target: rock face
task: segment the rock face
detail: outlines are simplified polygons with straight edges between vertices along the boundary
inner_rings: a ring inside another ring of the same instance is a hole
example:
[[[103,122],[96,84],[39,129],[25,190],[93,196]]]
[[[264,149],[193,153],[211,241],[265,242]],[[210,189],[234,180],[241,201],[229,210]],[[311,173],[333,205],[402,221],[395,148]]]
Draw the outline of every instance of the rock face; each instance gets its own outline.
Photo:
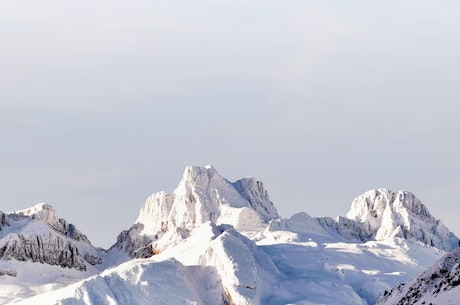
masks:
[[[419,199],[415,197],[412,193],[405,191],[393,192],[387,189],[378,189],[367,192],[356,198],[353,202],[350,210],[345,217],[340,217],[335,220],[324,218],[318,220],[323,226],[329,228],[334,227],[340,235],[348,239],[357,239],[362,241],[375,240],[379,241],[397,237],[405,239],[411,239],[419,241],[427,245],[448,251],[454,249],[458,244],[458,238],[451,232],[447,228],[441,221],[433,217]]]
[[[91,263],[102,261],[96,258],[99,251],[92,246],[87,237],[72,225],[63,219],[58,218],[53,207],[47,204],[39,204],[31,208],[7,214],[0,212],[0,260],[6,261],[11,260],[36,262],[76,269],[82,271],[86,270],[86,265],[84,256],[91,257]]]
[[[262,182],[257,180],[253,178],[244,178],[239,180],[232,184],[242,197],[250,203],[250,207],[252,207],[265,222],[267,222],[275,218],[279,217],[276,209],[270,199],[267,191],[264,187]]]
[[[379,305],[395,305],[434,304],[458,304],[460,297],[460,248],[457,248],[444,256],[430,268],[418,277],[393,288],[390,292],[386,292],[384,297],[376,303]]]
[[[134,225],[128,230],[122,232],[118,237],[117,242],[112,248],[123,250],[133,257],[148,257],[168,246],[188,237],[193,229],[207,222],[218,224],[230,224],[240,231],[256,231],[264,226],[271,220],[279,217],[275,208],[261,182],[251,178],[246,178],[232,183],[224,178],[211,166],[201,167],[188,166],[185,170],[181,181],[173,193],[158,192],[149,197],[142,208]]]
[[[15,234],[4,240],[4,244],[0,249],[0,256],[2,260],[9,260],[14,259],[20,261],[28,261],[44,263],[52,265],[58,265],[64,267],[74,268],[78,270],[86,270],[86,266],[82,258],[76,245],[68,242],[63,238],[59,236],[51,234],[40,236],[17,234]]]

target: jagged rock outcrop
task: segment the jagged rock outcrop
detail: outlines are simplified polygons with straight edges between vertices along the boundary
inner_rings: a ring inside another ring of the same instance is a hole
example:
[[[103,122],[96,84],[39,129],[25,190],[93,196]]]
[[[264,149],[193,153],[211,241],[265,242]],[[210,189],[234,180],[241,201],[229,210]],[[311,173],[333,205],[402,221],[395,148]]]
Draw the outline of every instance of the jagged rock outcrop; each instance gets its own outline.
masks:
[[[44,203],[40,203],[31,208],[14,212],[12,216],[17,219],[23,216],[32,220],[36,220],[44,222],[51,228],[56,232],[66,236],[71,239],[89,244],[91,244],[88,238],[78,230],[76,228],[74,225],[69,223],[65,220],[57,217],[56,211],[51,205]]]
[[[121,249],[125,251],[132,257],[147,257],[164,248],[188,237],[193,229],[209,221],[216,224],[231,224],[241,231],[256,231],[264,226],[271,220],[279,217],[275,208],[261,182],[251,178],[242,179],[232,183],[224,178],[211,166],[201,167],[188,166],[185,170],[181,181],[173,193],[158,192],[149,197],[142,208],[134,225],[128,230],[121,233],[112,249]]]
[[[0,256],[2,260],[9,260],[14,259],[20,261],[28,261],[44,263],[52,265],[58,265],[64,267],[74,268],[78,270],[86,270],[86,266],[83,259],[78,250],[77,246],[67,241],[63,238],[57,235],[53,234],[39,236],[33,235],[13,234],[1,242],[3,244],[0,248]]]
[[[419,199],[409,192],[405,191],[393,192],[387,189],[375,189],[367,192],[356,198],[353,202],[350,210],[345,217],[339,217],[335,220],[328,218],[319,218],[318,221],[324,228],[331,230],[331,228],[347,239],[357,239],[362,241],[375,240],[384,240],[396,237],[416,240],[428,245],[444,250],[449,251],[456,247],[459,239],[451,232],[447,228],[441,221],[433,217]]]
[[[128,254],[133,258],[146,258],[150,257],[154,254],[152,246],[152,242],[157,239],[155,236],[147,235],[142,234],[143,226],[142,224],[136,223],[128,230],[124,230],[118,235],[116,243],[113,245],[109,251],[116,249],[116,250],[123,251]]]
[[[363,242],[368,241],[372,239],[372,235],[362,229],[363,224],[360,223],[342,216],[339,216],[335,219],[329,217],[325,217],[315,218],[319,225],[320,225],[330,234],[334,236],[339,236],[349,240]]]
[[[103,263],[103,261],[101,257],[87,253],[84,256],[84,260],[90,264],[94,266],[95,265],[99,265]]]
[[[407,282],[405,282],[392,289],[390,292],[386,291],[384,297],[377,302],[377,305],[389,305],[442,304],[458,304],[460,297],[460,248],[457,248],[446,255],[418,277]]]
[[[72,225],[63,219],[57,217],[55,209],[50,205],[41,203],[31,208],[7,214],[1,213],[0,217],[1,221],[0,240],[0,260],[8,261],[11,260],[36,262],[76,269],[82,271],[86,270],[85,256],[90,258],[91,264],[96,263],[100,263],[102,259],[98,255],[99,250],[93,247],[87,237]]]
[[[258,214],[263,220],[267,222],[275,218],[279,217],[276,209],[270,199],[267,191],[264,187],[262,182],[257,180],[253,178],[244,178],[239,180],[232,184],[239,192],[242,197],[248,201],[250,205]]]
[[[2,212],[0,210],[0,232],[4,226],[8,225],[8,223],[6,219],[6,215]]]

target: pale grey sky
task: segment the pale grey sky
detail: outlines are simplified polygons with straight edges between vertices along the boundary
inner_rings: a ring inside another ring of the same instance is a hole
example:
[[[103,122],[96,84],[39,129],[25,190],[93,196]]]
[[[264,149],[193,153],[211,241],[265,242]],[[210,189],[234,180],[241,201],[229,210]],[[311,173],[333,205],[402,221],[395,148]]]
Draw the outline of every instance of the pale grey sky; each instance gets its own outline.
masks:
[[[230,181],[252,175],[263,181],[282,217],[302,210],[313,216],[338,216],[347,212],[354,197],[372,188],[385,187],[413,191],[455,234],[460,235],[460,157],[460,124],[457,116],[460,111],[460,4],[457,0],[299,1],[251,0],[201,1],[113,0],[1,0],[0,6],[0,211],[21,209],[45,201],[56,207],[59,215],[75,224],[97,245],[107,247],[114,243],[118,233],[132,224],[146,197],[159,190],[172,191],[179,181],[185,166],[211,164]]]

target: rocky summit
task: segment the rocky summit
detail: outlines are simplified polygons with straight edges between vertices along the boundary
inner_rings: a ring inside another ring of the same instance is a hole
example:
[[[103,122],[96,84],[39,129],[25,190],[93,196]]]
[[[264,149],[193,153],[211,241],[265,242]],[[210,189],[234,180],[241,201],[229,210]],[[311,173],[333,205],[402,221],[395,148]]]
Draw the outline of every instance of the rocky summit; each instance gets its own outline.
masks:
[[[78,270],[86,270],[87,263],[93,264],[98,261],[90,258],[93,257],[98,257],[99,250],[93,247],[87,237],[78,230],[74,225],[69,223],[63,219],[57,217],[55,209],[51,205],[42,203],[31,208],[6,214],[1,212],[0,239],[0,259],[4,261],[14,260],[21,261],[28,261],[56,265],[67,268],[74,268]],[[89,258],[89,262],[84,259]]]
[[[242,231],[257,231],[263,228],[271,220],[279,217],[276,209],[268,197],[268,193],[264,188],[262,182],[252,178],[245,178],[232,183],[220,175],[212,166],[202,167],[194,167],[190,166],[185,169],[181,182],[172,193],[158,192],[149,197],[142,208],[134,225],[129,229],[120,234],[113,248],[125,250],[131,257],[151,257],[155,251],[160,251],[166,247],[188,238],[194,229],[207,222],[218,224],[229,224]]]

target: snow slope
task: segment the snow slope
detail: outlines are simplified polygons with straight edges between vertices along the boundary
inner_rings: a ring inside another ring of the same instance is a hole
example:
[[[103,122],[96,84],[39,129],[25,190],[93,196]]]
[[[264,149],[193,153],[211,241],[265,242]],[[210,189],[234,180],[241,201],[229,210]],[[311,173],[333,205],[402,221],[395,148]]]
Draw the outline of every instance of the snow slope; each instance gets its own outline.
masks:
[[[65,300],[70,304],[233,304],[257,304],[259,297],[255,285],[259,282],[256,265],[256,261],[252,254],[251,247],[255,249],[255,244],[229,226],[215,226],[208,222],[201,227],[189,240],[169,249],[165,252],[148,259],[135,259],[78,283],[65,288],[31,298],[17,304],[59,304]]]
[[[265,237],[256,242],[238,233],[233,227],[224,225],[218,226],[208,222],[195,231],[193,235],[174,246],[148,259],[136,259],[108,270],[101,274],[67,287],[25,300],[20,304],[195,304],[373,304],[381,294],[403,280],[421,272],[428,261],[433,261],[442,255],[442,251],[415,243],[401,245],[372,242],[361,244],[341,242],[323,242],[323,237],[308,233],[295,236],[289,231],[264,231]]]
[[[109,304],[116,304],[203,304],[201,297],[197,292],[198,283],[195,279],[195,268],[187,268],[175,260],[171,259],[163,262],[153,262],[146,260],[134,260],[90,278],[76,284],[72,284],[64,289],[56,290],[46,294],[42,294],[17,304]]]
[[[401,284],[396,287],[389,292],[385,293],[385,296],[376,304],[380,305],[401,304],[413,305],[434,304],[456,305],[460,303],[460,248],[457,248],[444,256],[427,270],[417,277]]]
[[[15,300],[23,299],[19,304],[219,304],[265,304],[269,305],[288,304],[318,305],[323,304],[373,304],[391,288],[419,274],[445,254],[444,249],[450,247],[456,237],[440,224],[414,196],[406,192],[393,192],[383,189],[368,192],[356,199],[346,217],[330,218],[313,218],[305,213],[298,213],[286,219],[280,219],[261,182],[251,178],[246,178],[233,183],[220,176],[214,168],[208,167],[187,167],[177,188],[171,193],[159,192],[148,198],[133,226],[119,235],[117,243],[102,257],[105,262],[118,263],[112,268],[106,263],[94,267],[106,269],[102,272],[96,271],[70,286],[59,288],[51,285],[46,293],[27,298],[19,296]],[[68,269],[61,269],[60,275],[67,275]],[[386,228],[385,233],[378,233],[382,226]],[[9,277],[0,276],[0,282]]]

